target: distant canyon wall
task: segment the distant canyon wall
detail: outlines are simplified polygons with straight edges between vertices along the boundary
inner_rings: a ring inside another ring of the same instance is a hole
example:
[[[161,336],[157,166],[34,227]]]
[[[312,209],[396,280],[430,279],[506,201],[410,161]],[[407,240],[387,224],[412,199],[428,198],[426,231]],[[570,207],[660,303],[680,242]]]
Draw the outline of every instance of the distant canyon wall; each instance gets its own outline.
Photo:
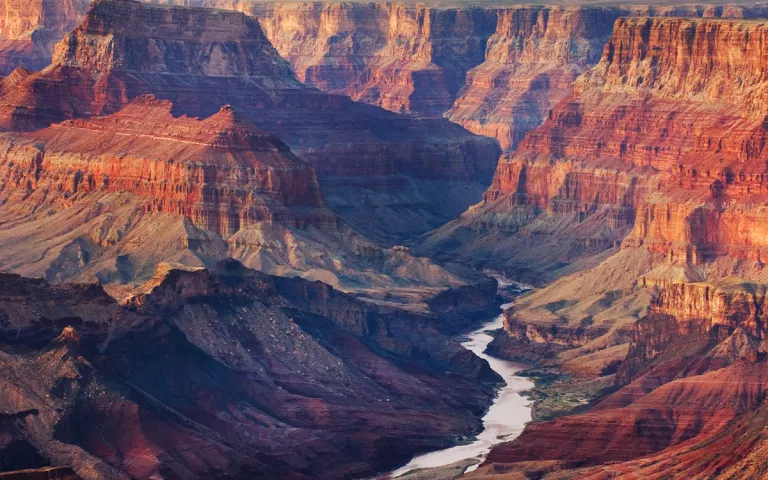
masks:
[[[499,8],[462,7],[435,7],[397,3],[325,3],[321,2],[265,3],[242,0],[205,0],[204,5],[217,8],[234,9],[259,18],[268,37],[283,57],[291,62],[300,80],[325,91],[347,95],[356,100],[380,106],[393,111],[421,116],[445,116],[475,133],[497,138],[505,150],[515,148],[526,133],[540,125],[551,108],[569,93],[570,84],[599,61],[604,46],[610,37],[616,20],[623,16],[669,16],[715,18],[754,18],[768,15],[768,7],[763,5],[609,6],[522,6]]]
[[[610,37],[616,18],[628,16],[663,16],[717,18],[755,18],[768,16],[768,5],[586,6],[441,7],[400,3],[262,2],[247,0],[146,0],[146,3],[236,10],[258,18],[268,38],[283,57],[290,61],[300,80],[327,92],[336,93],[397,112],[423,116],[445,116],[475,133],[497,138],[504,150],[514,149],[527,132],[539,126],[554,105],[568,95],[571,82],[598,63],[604,45]],[[36,0],[32,3],[7,0],[0,5],[0,42],[5,52],[0,62],[0,73],[8,74],[18,65],[35,70],[48,65],[55,42],[83,19],[89,0]]]
[[[75,27],[82,19],[89,5],[90,0],[2,0],[0,4],[0,75],[6,75],[19,66],[35,70],[42,68],[49,64],[53,47],[65,33]]]

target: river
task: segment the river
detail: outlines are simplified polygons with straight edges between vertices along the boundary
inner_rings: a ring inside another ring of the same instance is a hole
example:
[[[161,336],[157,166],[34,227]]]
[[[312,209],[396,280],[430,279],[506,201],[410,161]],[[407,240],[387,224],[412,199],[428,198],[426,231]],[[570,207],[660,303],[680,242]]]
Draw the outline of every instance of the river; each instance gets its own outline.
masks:
[[[532,420],[532,402],[521,395],[521,392],[531,389],[534,384],[528,379],[515,374],[526,367],[522,365],[486,355],[485,350],[493,338],[485,332],[503,328],[503,314],[490,321],[478,329],[466,335],[467,339],[462,345],[487,361],[492,369],[502,377],[507,384],[499,392],[494,402],[483,419],[484,428],[472,443],[452,447],[428,453],[415,457],[406,465],[381,478],[396,478],[414,470],[444,466],[466,459],[477,459],[476,463],[466,470],[471,472],[484,460],[494,445],[506,441],[512,440],[521,434],[527,422]],[[505,304],[503,308],[508,308],[511,304]]]

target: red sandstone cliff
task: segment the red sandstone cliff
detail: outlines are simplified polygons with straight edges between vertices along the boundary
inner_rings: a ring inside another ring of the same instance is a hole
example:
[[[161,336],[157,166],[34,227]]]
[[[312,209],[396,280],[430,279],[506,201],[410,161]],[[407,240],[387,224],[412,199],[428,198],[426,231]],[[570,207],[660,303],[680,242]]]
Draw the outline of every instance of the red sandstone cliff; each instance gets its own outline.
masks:
[[[467,212],[459,222],[433,234],[429,248],[438,250],[455,229],[471,228],[477,231],[500,230],[511,224],[516,232],[522,228],[577,246],[572,235],[577,226],[563,232],[557,225],[574,220],[595,239],[606,238],[603,248],[615,245],[632,226],[624,247],[643,246],[673,262],[703,263],[721,256],[760,260],[766,239],[762,227],[765,168],[765,93],[768,84],[760,66],[765,52],[762,40],[768,31],[762,21],[705,20],[666,18],[620,18],[597,66],[575,81],[572,93],[555,106],[542,126],[528,133],[516,152],[503,156],[482,204]],[[565,262],[591,252],[572,250],[561,255]],[[480,238],[464,245],[463,249],[483,248]],[[552,269],[545,262],[539,269]]]
[[[209,9],[143,5],[132,1],[100,0],[93,4],[84,22],[57,46],[52,66],[3,88],[0,103],[2,123],[7,129],[36,130],[58,120],[115,112],[139,95],[151,94],[174,103],[174,115],[210,116],[227,103],[246,120],[284,140],[298,156],[314,166],[322,185],[327,178],[329,204],[361,228],[376,229],[376,225],[397,217],[391,209],[419,204],[419,214],[401,223],[403,232],[423,231],[465,208],[494,167],[499,151],[494,141],[473,135],[442,119],[416,120],[306,87],[297,81],[288,64],[267,41],[257,21],[238,12]],[[455,182],[469,192],[456,203],[434,199],[435,188],[425,188],[424,182]]]
[[[93,192],[123,192],[147,198],[147,211],[188,217],[196,225],[226,238],[249,225],[261,222],[273,222],[299,226],[301,222],[285,206],[322,207],[318,185],[312,168],[293,155],[287,147],[274,137],[239,120],[229,106],[205,120],[171,116],[171,103],[141,96],[119,112],[110,116],[65,122],[28,135],[7,135],[2,139],[4,154],[0,163],[3,174],[3,196],[10,201],[21,201],[39,190],[44,197],[37,202],[58,202],[57,197],[83,196]],[[331,214],[325,213],[330,224],[334,223]]]
[[[603,478],[627,472],[655,478],[681,474],[705,476],[714,471],[737,471],[754,452],[745,443],[738,454],[709,457],[723,438],[745,438],[760,443],[746,423],[763,417],[765,312],[765,284],[724,277],[737,272],[761,283],[765,277],[761,257],[765,242],[760,225],[764,208],[766,80],[762,70],[766,25],[759,21],[640,19],[619,19],[598,65],[577,80],[572,93],[556,106],[542,126],[527,135],[517,152],[504,157],[479,212],[487,215],[505,207],[535,209],[540,213],[527,220],[532,229],[578,214],[580,223],[592,223],[600,209],[623,210],[633,227],[620,252],[589,271],[566,278],[520,302],[520,311],[509,313],[507,327],[516,339],[534,344],[558,343],[585,354],[584,346],[611,346],[597,327],[622,318],[627,307],[646,291],[650,311],[634,324],[627,356],[616,374],[618,390],[584,413],[533,426],[515,441],[493,451],[482,474],[540,471],[543,476],[576,475],[580,478]],[[553,362],[568,365],[572,354],[560,352]],[[557,213],[562,201],[575,207],[571,212]],[[577,320],[588,312],[590,321],[579,329]],[[614,228],[605,216],[602,228]],[[601,177],[600,183],[583,179]]]
[[[150,96],[138,97],[115,114],[61,122],[36,132],[0,134],[0,220],[4,227],[0,235],[0,265],[5,269],[59,281],[74,279],[129,283],[145,280],[159,262],[171,261],[197,266],[209,265],[231,256],[263,271],[291,276],[300,275],[346,286],[420,285],[427,297],[435,294],[430,289],[460,285],[459,278],[424,258],[413,257],[407,250],[383,248],[341,223],[323,204],[314,170],[275,137],[242,120],[229,106],[203,120],[173,114],[173,104]]]
[[[206,5],[242,11],[259,19],[268,37],[283,57],[290,61],[301,80],[325,91],[344,94],[354,99],[396,111],[435,116],[445,115],[473,132],[497,138],[505,150],[514,148],[527,132],[539,126],[556,103],[567,95],[572,81],[597,63],[618,16],[650,16],[740,18],[765,17],[768,11],[765,5],[663,5],[594,7],[590,6],[548,7],[526,6],[502,8],[488,8],[372,3],[257,3],[244,0],[209,0]]]
[[[90,0],[3,0],[0,4],[0,75],[6,75],[19,66],[36,70],[49,65],[54,44],[68,31],[76,26],[82,20]]]
[[[610,36],[614,22],[620,15],[628,13],[627,9],[619,7],[578,7],[516,7],[499,10],[497,24],[493,35],[489,38],[483,63],[469,71],[464,87],[447,115],[453,121],[459,123],[473,132],[497,138],[505,150],[513,149],[526,133],[540,125],[550,109],[569,93],[571,82],[598,62],[605,43]]]
[[[760,455],[763,441],[755,432],[765,426],[764,396],[768,388],[765,375],[765,285],[728,277],[713,283],[673,283],[662,290],[648,314],[636,323],[629,352],[617,375],[619,389],[602,399],[587,412],[531,426],[515,441],[494,449],[476,476],[538,471],[543,478],[604,478],[630,472],[653,478],[683,475],[708,476],[728,470],[737,478],[747,459]],[[725,439],[734,442],[733,449],[726,452],[717,446]],[[744,478],[759,478],[748,472]]]

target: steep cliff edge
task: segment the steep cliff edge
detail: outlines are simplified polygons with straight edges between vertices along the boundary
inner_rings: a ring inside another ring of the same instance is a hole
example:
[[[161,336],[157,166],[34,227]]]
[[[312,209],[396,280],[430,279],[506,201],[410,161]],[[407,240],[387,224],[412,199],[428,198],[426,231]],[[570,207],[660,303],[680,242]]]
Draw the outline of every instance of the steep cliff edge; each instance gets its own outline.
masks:
[[[628,9],[620,7],[574,7],[516,7],[499,10],[497,24],[493,35],[489,38],[483,63],[468,72],[465,84],[454,104],[446,114],[448,118],[476,133],[497,138],[504,150],[514,149],[527,132],[539,126],[551,108],[569,93],[571,84],[578,76],[594,66],[599,59],[617,18],[628,13]]]
[[[555,104],[568,95],[571,82],[597,63],[617,18],[621,16],[654,16],[722,18],[755,18],[768,16],[768,9],[764,4],[738,5],[560,6],[475,7],[446,4],[411,5],[400,3],[259,3],[242,0],[209,0],[206,5],[241,11],[259,19],[268,37],[283,57],[289,60],[302,81],[328,92],[344,94],[354,99],[393,110],[423,116],[445,116],[475,133],[496,138],[504,150],[514,149],[527,132],[539,126]]]
[[[505,155],[483,203],[464,215],[462,222],[441,233],[445,237],[471,225],[481,232],[495,232],[511,223],[517,238],[528,236],[532,242],[562,245],[556,253],[568,266],[534,262],[529,267],[557,275],[594,263],[588,270],[566,276],[550,286],[520,299],[511,311],[495,348],[590,378],[615,376],[617,391],[582,413],[532,427],[516,441],[494,451],[480,474],[540,471],[543,477],[600,478],[633,471],[657,479],[684,471],[693,476],[734,467],[742,456],[721,456],[716,463],[708,457],[718,438],[744,437],[759,441],[745,424],[747,418],[763,418],[764,380],[758,378],[764,368],[764,237],[761,226],[765,200],[765,76],[762,70],[766,24],[762,21],[706,19],[620,18],[597,66],[576,80],[572,93],[554,108],[542,126],[528,134],[514,154]],[[614,239],[611,250],[585,258],[574,238],[587,226]],[[751,448],[744,443],[741,455],[752,455]],[[514,254],[510,267],[526,255]]]
[[[306,3],[284,4],[276,3],[267,5],[259,17],[266,34],[283,57],[289,60],[302,81],[328,92],[344,94],[356,100],[377,105],[389,110],[420,115],[441,116],[452,104],[468,70],[483,61],[488,37],[492,34],[496,19],[495,10],[480,8],[432,8],[422,5],[410,5],[398,3]]]
[[[161,212],[189,217],[196,226],[226,237],[249,225],[262,221],[297,225],[299,220],[292,220],[285,206],[322,207],[319,187],[313,169],[293,154],[288,147],[273,136],[239,120],[228,105],[214,115],[203,120],[171,116],[172,104],[149,97],[139,97],[118,113],[109,116],[64,122],[31,134],[5,134],[4,139],[2,164],[5,198],[20,199],[40,190],[41,195],[70,197],[98,191],[131,193],[148,199],[148,211]]]
[[[371,218],[392,223],[397,207],[416,206],[417,214],[400,222],[401,232],[424,231],[467,206],[492,173],[499,151],[494,141],[473,135],[443,119],[420,120],[408,118],[307,87],[297,81],[288,64],[267,41],[257,21],[239,12],[200,8],[145,5],[127,0],[99,0],[93,4],[84,22],[57,46],[53,64],[44,70],[3,89],[0,99],[4,128],[35,130],[61,120],[115,112],[139,95],[151,94],[174,103],[173,115],[208,117],[228,103],[245,121],[276,135],[288,144],[297,155],[314,166],[331,207],[362,228],[376,229]],[[471,191],[456,204],[437,201],[423,182],[455,183],[457,191]]]
[[[172,261],[206,266],[228,255],[275,274],[304,275],[338,285],[377,286],[425,280],[428,285],[457,286],[456,277],[422,258],[374,244],[364,232],[389,234],[386,240],[427,229],[467,206],[489,175],[499,149],[492,141],[474,136],[445,120],[418,121],[303,86],[264,36],[258,22],[238,12],[169,6],[150,6],[128,0],[99,0],[93,4],[84,21],[57,46],[53,65],[36,74],[19,69],[0,83],[3,117],[7,129],[28,131],[6,135],[4,196],[10,200],[3,205],[5,269],[57,280],[74,279],[130,281],[147,277],[154,261]],[[445,201],[444,192],[452,188],[464,193],[455,201]],[[346,220],[346,225],[321,205],[321,197]],[[154,235],[150,247],[136,248]]]
[[[155,278],[122,306],[95,285],[51,285],[44,281],[0,274],[0,342],[3,346],[0,400],[4,436],[0,441],[0,454],[28,451],[29,463],[19,456],[10,465],[36,469],[46,464],[70,468],[84,480],[171,477],[196,478],[337,478],[365,476],[393,466],[419,452],[442,447],[480,427],[480,417],[491,400],[498,379],[484,362],[435,329],[435,318],[382,308],[351,298],[324,284],[265,276],[230,260],[207,270],[161,265]]]
[[[504,155],[482,203],[469,210],[461,219],[434,233],[427,243],[427,250],[440,250],[456,236],[463,239],[458,250],[488,263],[510,245],[514,247],[535,236],[537,243],[560,244],[556,251],[561,264],[545,260],[529,265],[538,274],[555,271],[567,263],[618,245],[628,232],[624,248],[642,246],[674,262],[704,263],[723,256],[759,260],[765,239],[760,226],[765,168],[763,160],[766,128],[764,100],[766,80],[758,67],[764,53],[765,22],[740,20],[658,18],[620,18],[597,66],[576,80],[572,93],[553,108],[544,124],[527,135],[515,153]],[[506,267],[513,271],[524,268],[526,258],[511,248]],[[487,233],[501,237],[489,245],[482,235]],[[505,230],[517,235],[501,235]]]
[[[476,133],[497,138],[505,151],[514,149],[527,133],[542,124],[553,107],[570,93],[570,85],[580,75],[595,66],[601,58],[604,46],[611,36],[615,20],[620,17],[651,16],[660,17],[751,18],[765,17],[768,13],[766,5],[722,5],[684,5],[613,6],[523,7],[504,8],[497,11],[498,23],[494,33],[488,41],[484,62],[468,72],[465,84],[452,108],[446,114],[449,118]]]
[[[515,441],[494,449],[478,475],[520,472],[539,472],[543,478],[600,478],[630,472],[653,478],[680,475],[704,477],[728,470],[732,476],[746,465],[744,460],[760,454],[765,445],[758,432],[765,427],[765,395],[768,388],[765,375],[765,309],[766,285],[732,277],[709,283],[670,283],[651,302],[651,310],[633,326],[629,351],[617,374],[618,389],[595,404],[585,413],[531,426]],[[727,454],[717,446],[726,438],[733,439],[737,448]]]
[[[76,26],[82,19],[89,5],[90,0],[4,0],[0,5],[0,75],[6,75],[18,67],[36,70],[42,69],[50,63],[54,45],[67,32]]]
[[[436,294],[432,290],[462,285],[460,278],[425,259],[412,256],[407,250],[383,248],[343,224],[336,215],[324,206],[314,170],[278,139],[242,120],[228,105],[209,118],[174,117],[171,102],[142,95],[115,114],[63,122],[35,132],[0,134],[3,155],[0,159],[0,219],[2,223],[0,265],[3,269],[59,281],[72,279],[133,284],[150,277],[157,263],[168,261],[207,267],[231,256],[269,273],[320,279],[347,288],[394,286],[420,289],[424,299]]]

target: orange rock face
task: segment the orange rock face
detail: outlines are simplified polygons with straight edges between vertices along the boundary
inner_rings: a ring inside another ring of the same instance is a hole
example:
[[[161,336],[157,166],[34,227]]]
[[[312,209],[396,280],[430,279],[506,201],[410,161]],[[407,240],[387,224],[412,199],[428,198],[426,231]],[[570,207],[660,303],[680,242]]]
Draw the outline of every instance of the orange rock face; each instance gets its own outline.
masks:
[[[494,141],[475,136],[444,119],[416,120],[304,86],[295,78],[288,63],[279,57],[254,19],[234,11],[168,6],[150,6],[128,0],[99,0],[92,5],[84,22],[58,44],[53,65],[35,73],[19,68],[0,82],[0,115],[8,132],[3,138],[0,222],[0,264],[4,269],[59,281],[81,279],[129,283],[148,278],[157,263],[168,261],[204,267],[231,256],[261,270],[284,275],[310,275],[334,284],[392,285],[393,280],[450,287],[461,283],[456,276],[420,257],[372,243],[367,231],[380,231],[389,238],[429,229],[479,197],[482,179],[489,178],[499,150]],[[461,191],[464,196],[446,202],[443,187]],[[325,206],[331,206],[344,215],[344,223]]]
[[[44,68],[50,61],[53,47],[63,34],[73,28],[81,21],[90,2],[86,0],[4,0],[0,5],[0,74],[6,75],[19,66],[34,69]]]
[[[5,196],[21,200],[39,190],[53,200],[91,192],[124,192],[147,198],[147,211],[186,216],[199,227],[226,237],[251,224],[265,222],[299,226],[299,221],[286,206],[318,207],[322,205],[317,181],[313,169],[293,155],[287,147],[274,137],[239,120],[228,106],[203,121],[184,117],[174,118],[171,114],[172,104],[147,97],[141,97],[116,114],[84,120],[75,120],[58,124],[30,135],[6,135],[3,139],[5,153],[0,165],[5,181],[2,189]],[[329,224],[335,221],[326,214]]]
[[[622,238],[622,225],[632,226],[624,247],[643,246],[673,262],[703,263],[723,255],[760,261],[768,244],[764,218],[765,180],[766,96],[767,82],[762,68],[768,25],[760,21],[660,18],[620,18],[597,66],[575,81],[572,93],[554,107],[542,126],[528,133],[516,152],[502,156],[493,183],[484,196],[484,203],[467,213],[457,225],[500,223],[500,212],[526,211],[534,213],[518,217],[520,227],[544,212],[553,223],[555,218],[576,218],[581,222],[595,220],[600,212],[603,236]]]
[[[463,83],[466,71],[483,61],[486,43],[495,26],[496,16],[494,10],[479,8],[433,8],[403,4],[315,3],[281,4],[269,4],[259,16],[265,32],[282,56],[291,62],[301,80],[328,92],[345,94],[356,100],[381,106],[391,111],[439,116],[449,108]]]
[[[657,16],[743,18],[766,16],[765,5],[687,5],[669,6],[551,7],[524,6],[503,8],[454,7],[445,6],[427,7],[396,3],[277,3],[257,4],[241,0],[209,0],[206,5],[242,11],[259,19],[268,37],[283,57],[290,61],[301,80],[325,91],[344,94],[354,99],[400,112],[434,116],[444,115],[475,133],[497,138],[504,150],[513,149],[527,132],[539,126],[556,103],[569,94],[571,82],[597,63],[616,19],[621,16]]]
[[[477,475],[507,474],[522,471],[548,473],[578,469],[578,478],[604,478],[623,473],[641,474],[650,478],[662,478],[682,474],[705,476],[738,466],[744,457],[758,455],[755,445],[759,444],[748,424],[753,420],[764,426],[762,403],[758,398],[766,392],[765,356],[761,342],[765,337],[765,285],[728,277],[715,283],[673,284],[663,290],[648,315],[635,323],[630,350],[617,375],[618,390],[602,399],[587,412],[529,426],[517,440],[494,449]],[[753,439],[738,442],[739,452],[712,454],[724,437]]]
[[[149,94],[174,103],[173,114],[208,118],[228,103],[245,120],[281,138],[301,158],[315,167],[318,177],[328,185],[329,205],[340,210],[353,223],[385,224],[394,213],[389,209],[403,203],[426,205],[424,215],[411,221],[404,230],[411,232],[427,230],[469,205],[476,198],[464,198],[456,205],[430,197],[438,187],[426,188],[417,182],[457,182],[476,192],[483,181],[491,177],[500,150],[493,140],[475,136],[444,119],[419,120],[402,116],[304,86],[294,76],[289,65],[267,41],[257,21],[239,12],[198,8],[149,6],[131,1],[101,0],[93,4],[84,22],[57,45],[52,66],[3,86],[0,96],[0,125],[11,130],[35,130],[66,119],[113,113],[138,96]],[[384,202],[385,209],[370,208]]]
[[[618,7],[515,7],[499,10],[495,33],[489,38],[483,63],[469,71],[465,85],[451,109],[446,113],[449,118],[476,133],[497,138],[505,150],[514,148],[527,132],[540,125],[552,107],[569,93],[571,83],[581,74],[596,64],[611,33],[614,21],[628,10]]]

